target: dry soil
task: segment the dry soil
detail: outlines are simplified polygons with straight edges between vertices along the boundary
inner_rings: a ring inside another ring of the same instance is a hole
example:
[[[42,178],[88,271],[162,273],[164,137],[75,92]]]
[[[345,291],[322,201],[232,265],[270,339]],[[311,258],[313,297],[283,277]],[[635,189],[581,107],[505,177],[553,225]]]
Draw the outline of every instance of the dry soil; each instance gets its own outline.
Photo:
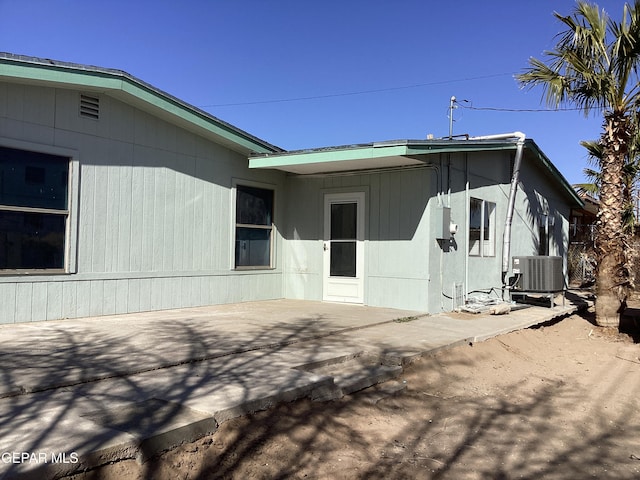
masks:
[[[134,461],[121,462],[78,476],[73,480],[104,479],[460,479],[640,479],[640,348],[629,336],[595,327],[586,316],[572,316],[552,325],[520,331],[475,344],[455,348],[413,362],[399,380],[405,390],[389,395],[371,388],[337,401],[321,403],[301,401],[226,422],[215,434],[169,452],[140,466]]]

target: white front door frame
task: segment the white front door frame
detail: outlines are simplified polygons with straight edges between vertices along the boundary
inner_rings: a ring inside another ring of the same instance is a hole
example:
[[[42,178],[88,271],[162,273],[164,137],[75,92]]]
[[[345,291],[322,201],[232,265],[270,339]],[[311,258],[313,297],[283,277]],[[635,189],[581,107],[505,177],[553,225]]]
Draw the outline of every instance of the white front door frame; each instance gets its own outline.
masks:
[[[323,247],[323,300],[352,303],[364,303],[364,270],[365,192],[352,192],[350,193],[333,193],[324,195],[324,224]],[[350,219],[355,215],[355,233],[351,227],[346,228],[348,232],[345,238],[336,238],[336,234],[332,236],[332,212],[336,214],[340,211]],[[346,254],[340,255],[341,251]]]

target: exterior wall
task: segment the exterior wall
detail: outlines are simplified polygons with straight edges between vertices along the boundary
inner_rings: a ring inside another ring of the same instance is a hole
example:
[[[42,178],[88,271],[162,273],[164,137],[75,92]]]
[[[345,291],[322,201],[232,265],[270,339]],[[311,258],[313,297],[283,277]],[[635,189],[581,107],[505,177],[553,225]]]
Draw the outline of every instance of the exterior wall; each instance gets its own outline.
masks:
[[[499,152],[476,152],[443,154],[440,158],[440,198],[434,198],[430,203],[430,218],[431,228],[434,234],[429,243],[429,287],[428,312],[433,313],[452,310],[461,303],[462,299],[456,299],[456,290],[463,295],[478,289],[500,288],[501,252],[501,244],[509,187],[509,173],[508,153]],[[478,257],[468,255],[469,247],[469,202],[470,196],[496,204],[494,242],[494,255]],[[448,240],[443,222],[443,206],[449,209],[450,221],[459,228]]]
[[[433,167],[348,176],[288,177],[286,195],[289,200],[286,211],[284,274],[284,295],[289,298],[321,300],[323,285],[323,198],[325,194],[361,191],[366,193],[365,288],[364,304],[431,312],[450,311],[455,307],[455,286],[459,285],[463,294],[480,291],[502,296],[502,263],[503,239],[514,153],[509,151],[456,153],[435,155],[430,159]],[[552,239],[549,255],[565,256],[569,209],[566,197],[555,189],[556,181],[547,177],[534,164],[528,153],[523,161],[513,220],[510,256],[537,255],[539,242],[538,218],[544,212],[555,219],[550,235]],[[469,197],[495,203],[493,254],[489,256],[469,256]],[[458,225],[458,232],[448,240],[444,231],[445,206],[448,210],[451,222]]]
[[[502,246],[513,151],[453,153],[429,156],[430,166],[347,175],[287,176],[277,171],[249,170],[244,156],[108,96],[100,96],[100,120],[83,118],[78,115],[79,91],[0,83],[0,145],[70,156],[72,171],[68,274],[0,275],[0,323],[7,323],[113,314],[286,297],[321,301],[323,293],[324,194],[359,192],[365,193],[365,253],[364,304],[432,312],[452,310],[456,284],[465,291],[501,289]],[[525,153],[512,228],[511,256],[538,254],[540,217],[552,218],[550,255],[566,256],[569,208],[563,192],[556,190],[557,181],[541,171]],[[275,189],[274,269],[234,271],[234,184],[244,183]],[[482,199],[496,204],[493,256],[469,256],[469,197]],[[443,239],[445,211],[460,228],[451,239]]]
[[[278,172],[248,171],[246,157],[107,96],[100,96],[100,120],[83,118],[78,115],[79,91],[0,83],[0,145],[26,147],[47,152],[68,152],[74,158],[69,273],[58,275],[0,275],[0,323],[6,323],[123,313],[282,297],[281,267],[282,245],[278,224],[284,216],[281,200],[285,176]],[[233,185],[236,181],[257,182],[275,190],[275,268],[269,270],[233,271],[234,252]]]
[[[511,166],[513,159],[513,152],[498,151],[478,153],[467,157],[469,190],[457,196],[457,204],[464,212],[463,230],[460,235],[463,245],[460,251],[466,258],[467,263],[464,268],[464,277],[462,281],[467,294],[477,291],[490,291],[494,288],[500,296],[502,284],[501,274],[502,266],[502,245],[510,186]],[[469,203],[471,197],[495,203],[496,207],[495,215],[494,256],[477,256],[469,255]],[[512,233],[517,235],[517,228],[513,228]],[[460,163],[460,170],[467,168]]]
[[[440,272],[442,292],[432,287],[430,301],[431,311],[450,310],[453,305],[453,284],[462,284],[465,293],[490,292],[502,296],[502,269],[503,239],[514,155],[514,151],[496,151],[451,155],[451,167],[442,170],[451,174],[450,183],[444,175],[443,182],[451,192],[449,198],[452,220],[460,226],[449,252],[434,248],[431,257],[430,272]],[[549,255],[565,256],[568,236],[568,220],[570,209],[566,196],[557,187],[557,181],[542,173],[541,169],[534,165],[530,152],[525,151],[517,193],[511,231],[511,241],[508,277],[511,275],[511,257],[538,255],[540,217],[545,214],[554,219],[553,226],[549,227],[550,244]],[[470,196],[496,204],[494,244],[494,256],[469,256],[469,200]],[[467,193],[466,178],[469,183]]]
[[[428,287],[428,253],[429,231],[427,206],[435,191],[435,175],[432,169],[423,168],[383,173],[370,173],[358,175],[311,177],[288,177],[286,195],[288,199],[286,212],[287,224],[284,235],[286,244],[284,263],[284,293],[287,298],[321,300],[323,289],[323,217],[324,195],[332,193],[365,192],[365,264],[364,303],[368,305],[392,307],[425,311],[427,307]]]
[[[516,200],[516,209],[518,216],[514,217],[513,230],[517,230],[512,241],[511,256],[521,256],[538,255],[538,249],[540,240],[539,229],[544,215],[553,221],[548,228],[550,240],[549,249],[549,255],[565,257],[565,273],[566,271],[566,259],[569,237],[569,220],[571,208],[563,191],[558,189],[551,176],[533,168],[531,162],[524,162],[520,178],[518,193]]]

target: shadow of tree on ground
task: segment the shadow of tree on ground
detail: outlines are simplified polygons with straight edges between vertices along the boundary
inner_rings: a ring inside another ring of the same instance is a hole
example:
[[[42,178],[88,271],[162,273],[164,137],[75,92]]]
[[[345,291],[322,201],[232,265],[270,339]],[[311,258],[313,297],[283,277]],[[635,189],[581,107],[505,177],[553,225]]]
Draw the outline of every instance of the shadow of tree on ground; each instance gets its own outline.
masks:
[[[0,452],[30,452],[45,455],[49,465],[3,462],[0,478],[55,478],[108,462],[111,453],[118,451],[117,458],[145,460],[158,453],[158,447],[146,441],[148,436],[173,428],[177,417],[184,415],[200,415],[196,420],[211,420],[202,433],[212,433],[217,427],[217,421],[206,409],[203,413],[190,405],[203,405],[216,412],[218,407],[207,403],[209,399],[222,398],[227,402],[219,408],[231,408],[226,417],[248,412],[233,409],[234,405],[249,405],[248,409],[259,410],[273,404],[262,399],[271,379],[276,383],[280,378],[294,383],[312,374],[282,366],[291,364],[286,357],[291,345],[326,335],[333,327],[319,316],[299,322],[272,322],[267,329],[258,327],[240,339],[237,333],[209,331],[206,335],[188,318],[181,322],[158,321],[148,333],[150,341],[143,347],[133,348],[117,331],[110,335],[94,335],[70,331],[61,322],[49,330],[46,348],[28,348],[28,340],[0,345],[0,382],[4,389],[0,397]],[[159,345],[166,334],[172,334],[172,341],[184,347],[176,363]],[[78,454],[79,462],[50,466],[52,456],[61,452]],[[300,362],[315,361],[322,348],[321,343],[308,343]],[[144,462],[144,478],[156,478],[155,462]],[[290,394],[293,399],[298,395],[294,389]],[[124,376],[125,371],[138,372]]]
[[[147,478],[161,479],[264,478],[400,479],[411,478],[440,479],[528,479],[605,478],[628,479],[640,477],[638,399],[640,395],[640,368],[605,346],[607,339],[586,337],[591,327],[584,319],[570,317],[574,330],[559,330],[565,321],[540,329],[518,334],[532,344],[527,352],[507,335],[479,345],[462,347],[417,361],[403,374],[409,388],[404,393],[379,399],[371,389],[334,401],[317,404],[306,399],[228,421],[213,435],[184,446],[138,466],[134,461],[91,472],[74,479]],[[561,358],[563,345],[573,344],[576,332],[580,333],[580,357]],[[521,370],[516,381],[502,379],[506,362]],[[561,359],[553,371],[541,357],[555,351]],[[493,382],[481,383],[479,377],[494,376]],[[494,363],[499,352],[502,364]]]

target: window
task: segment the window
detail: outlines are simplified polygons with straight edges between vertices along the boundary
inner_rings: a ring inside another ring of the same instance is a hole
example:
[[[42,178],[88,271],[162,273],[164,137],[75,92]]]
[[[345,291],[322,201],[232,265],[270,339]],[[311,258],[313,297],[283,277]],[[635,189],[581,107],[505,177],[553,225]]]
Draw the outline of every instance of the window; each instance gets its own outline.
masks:
[[[356,260],[357,252],[357,209],[358,205],[355,201],[348,203],[331,203],[330,232],[331,247],[330,256],[330,276],[353,277],[355,278],[357,274],[357,264]]]
[[[471,197],[470,202],[469,229],[469,255],[486,257],[495,256],[495,203]]]
[[[0,270],[54,270],[65,271],[66,238],[67,224],[69,216],[68,197],[69,169],[70,159],[66,157],[3,147],[0,147]]]
[[[543,256],[548,256],[550,252],[550,242],[552,237],[554,225],[554,218],[546,214],[539,215],[539,236],[538,255]]]
[[[273,190],[239,185],[236,188],[236,217],[235,240],[235,268],[271,268],[273,221],[273,200],[274,194]]]

